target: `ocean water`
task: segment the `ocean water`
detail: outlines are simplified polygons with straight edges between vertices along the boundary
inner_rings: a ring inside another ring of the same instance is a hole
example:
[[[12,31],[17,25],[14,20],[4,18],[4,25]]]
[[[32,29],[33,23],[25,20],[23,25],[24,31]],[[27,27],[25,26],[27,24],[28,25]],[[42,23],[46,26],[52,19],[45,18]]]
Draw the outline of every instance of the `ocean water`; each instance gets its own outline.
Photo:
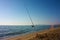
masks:
[[[28,26],[6,26],[2,25],[1,27],[0,25],[0,38],[4,37],[8,37],[17,35],[21,35],[30,33],[40,31],[48,29],[50,29],[51,26],[49,25],[37,25],[34,27],[30,26],[32,25]],[[54,28],[55,28],[59,26],[54,26]]]

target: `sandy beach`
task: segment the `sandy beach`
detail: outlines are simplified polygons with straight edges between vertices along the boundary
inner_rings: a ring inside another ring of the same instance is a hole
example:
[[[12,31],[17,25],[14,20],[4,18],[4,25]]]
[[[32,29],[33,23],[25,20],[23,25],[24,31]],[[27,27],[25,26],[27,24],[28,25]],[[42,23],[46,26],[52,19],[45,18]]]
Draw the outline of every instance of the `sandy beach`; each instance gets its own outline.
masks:
[[[22,36],[12,37],[13,38],[8,38],[5,40],[59,40],[60,38],[60,28],[55,28],[56,29],[43,30],[45,31],[37,32],[33,33]]]

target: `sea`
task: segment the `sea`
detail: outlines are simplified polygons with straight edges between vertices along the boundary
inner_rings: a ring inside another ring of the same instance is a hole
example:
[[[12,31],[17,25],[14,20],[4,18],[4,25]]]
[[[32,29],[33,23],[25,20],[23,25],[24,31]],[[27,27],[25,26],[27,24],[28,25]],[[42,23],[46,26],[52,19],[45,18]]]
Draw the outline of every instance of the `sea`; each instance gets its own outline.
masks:
[[[4,38],[16,36],[20,35],[19,36],[31,33],[40,31],[47,30],[51,28],[51,25],[36,25],[33,27],[30,25],[0,25],[0,40],[2,40]],[[55,25],[54,28],[58,28],[58,25]]]

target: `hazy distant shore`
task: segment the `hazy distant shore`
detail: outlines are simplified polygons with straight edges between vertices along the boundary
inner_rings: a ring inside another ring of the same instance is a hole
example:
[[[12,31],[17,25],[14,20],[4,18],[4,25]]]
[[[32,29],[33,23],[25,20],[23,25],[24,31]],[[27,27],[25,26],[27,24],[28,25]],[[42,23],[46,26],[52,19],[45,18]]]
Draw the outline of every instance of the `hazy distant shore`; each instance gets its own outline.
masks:
[[[5,39],[8,40],[41,40],[39,39],[44,40],[59,40],[60,38],[60,28],[54,28],[56,29],[51,29],[39,32],[37,32],[29,34],[23,36],[19,36],[10,38]]]

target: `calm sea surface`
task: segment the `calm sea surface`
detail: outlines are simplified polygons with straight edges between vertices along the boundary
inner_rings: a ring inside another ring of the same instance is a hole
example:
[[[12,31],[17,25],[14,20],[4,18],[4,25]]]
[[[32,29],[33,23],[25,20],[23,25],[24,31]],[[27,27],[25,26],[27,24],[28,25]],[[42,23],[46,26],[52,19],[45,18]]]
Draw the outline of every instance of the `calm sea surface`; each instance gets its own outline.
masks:
[[[34,32],[45,30],[50,28],[50,25],[39,25],[32,28],[31,26],[2,26],[4,25],[0,26],[0,38],[4,37],[8,37],[18,35],[22,35]],[[56,28],[58,26],[53,26]]]

